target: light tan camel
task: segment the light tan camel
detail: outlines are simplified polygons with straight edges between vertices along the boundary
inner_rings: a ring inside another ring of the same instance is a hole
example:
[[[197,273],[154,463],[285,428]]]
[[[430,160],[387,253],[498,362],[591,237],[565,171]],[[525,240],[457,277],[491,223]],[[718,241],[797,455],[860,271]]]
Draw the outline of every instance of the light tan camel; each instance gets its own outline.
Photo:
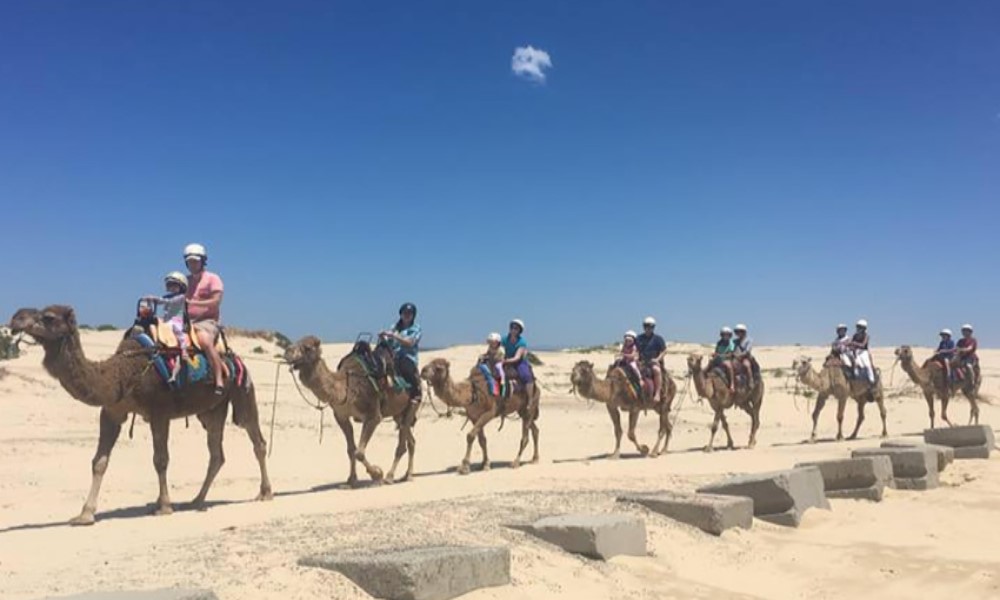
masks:
[[[130,413],[138,414],[150,423],[153,441],[153,460],[159,483],[155,514],[170,514],[172,510],[167,481],[169,424],[171,420],[195,415],[207,431],[210,456],[206,477],[192,505],[197,508],[203,507],[209,488],[224,462],[222,441],[229,403],[233,405],[233,421],[248,432],[260,468],[261,482],[257,500],[270,500],[273,496],[266,466],[266,443],[260,429],[254,388],[248,374],[244,387],[237,387],[227,380],[224,396],[216,395],[211,381],[191,384],[176,391],[169,389],[150,364],[150,354],[135,340],[126,337],[113,355],[101,362],[90,361],[84,355],[73,309],[68,306],[53,305],[43,309],[21,309],[11,318],[11,331],[26,333],[42,345],[45,353],[43,366],[73,398],[89,406],[100,407],[100,434],[97,451],[92,463],[92,484],[81,513],[69,522],[75,525],[94,524],[100,487],[121,428]]]
[[[604,403],[612,421],[615,437],[615,447],[609,458],[617,460],[620,456],[620,448],[622,436],[622,425],[619,411],[628,413],[629,417],[627,436],[642,456],[656,457],[666,452],[672,431],[672,426],[669,416],[673,399],[676,394],[676,386],[672,378],[664,370],[664,378],[659,401],[650,403],[644,393],[640,399],[634,391],[626,375],[620,368],[612,367],[605,379],[598,378],[595,372],[593,362],[581,361],[574,365],[570,377],[573,389],[585,398]],[[637,441],[635,429],[641,411],[651,409],[659,415],[659,430],[657,440],[651,452],[648,446]]]
[[[848,380],[839,361],[827,361],[821,371],[817,372],[813,369],[811,359],[807,357],[802,357],[793,361],[792,368],[800,382],[817,392],[816,405],[812,413],[813,425],[810,441],[815,442],[817,438],[817,429],[818,419],[827,399],[831,396],[837,399],[837,417],[838,429],[836,440],[844,440],[842,428],[847,398],[853,398],[857,404],[857,420],[853,433],[847,438],[852,441],[857,438],[864,416],[865,405],[869,402],[877,402],[882,422],[881,438],[887,437],[886,411],[881,379],[877,378],[875,386],[870,385],[866,378]]]
[[[711,429],[711,438],[704,451],[710,452],[714,450],[714,439],[721,421],[727,440],[727,448],[731,449],[735,448],[724,412],[727,408],[738,407],[749,414],[752,422],[748,445],[752,450],[756,444],[756,435],[760,425],[760,413],[764,392],[764,384],[761,378],[753,388],[737,388],[736,393],[731,393],[725,379],[715,371],[705,374],[702,369],[702,355],[692,353],[687,360],[689,370],[699,397],[708,399],[715,415]]]
[[[934,396],[941,398],[941,419],[950,426],[953,425],[947,415],[948,404],[951,398],[961,392],[968,400],[970,404],[970,424],[979,424],[979,412],[978,401],[981,400],[977,383],[966,379],[958,382],[950,381],[943,367],[935,361],[927,360],[921,367],[917,366],[910,346],[905,345],[896,349],[895,353],[903,369],[914,383],[920,387],[928,406],[931,429],[935,427]]]
[[[478,440],[483,455],[482,470],[490,470],[490,464],[484,427],[494,418],[498,416],[502,418],[516,413],[521,419],[522,433],[518,454],[511,464],[511,468],[518,468],[530,435],[533,441],[533,454],[530,464],[539,462],[538,429],[536,422],[539,415],[540,390],[536,380],[533,397],[530,402],[522,388],[503,400],[502,415],[498,409],[497,398],[489,393],[486,379],[475,366],[467,380],[455,384],[450,375],[450,364],[446,359],[438,358],[429,362],[421,371],[421,377],[431,385],[434,392],[446,405],[463,409],[473,426],[466,436],[467,451],[458,470],[460,474],[469,474],[473,443]]]
[[[375,388],[360,362],[351,353],[342,359],[337,372],[331,372],[322,358],[321,341],[316,336],[305,336],[285,351],[285,360],[297,371],[304,385],[333,410],[334,417],[345,436],[350,467],[348,483],[353,486],[357,484],[356,462],[360,461],[374,481],[394,482],[394,474],[404,453],[408,455],[408,465],[402,481],[411,481],[413,476],[415,441],[413,431],[418,405],[410,402],[409,392]],[[398,428],[398,442],[391,470],[383,478],[382,469],[366,460],[366,448],[377,427],[385,417],[394,419]],[[351,419],[362,424],[360,438],[356,446]]]

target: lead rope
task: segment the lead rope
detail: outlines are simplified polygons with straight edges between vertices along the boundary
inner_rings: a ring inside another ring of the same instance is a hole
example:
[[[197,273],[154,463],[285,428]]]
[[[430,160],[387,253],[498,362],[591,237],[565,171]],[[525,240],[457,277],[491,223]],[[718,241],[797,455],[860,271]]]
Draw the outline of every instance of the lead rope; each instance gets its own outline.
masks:
[[[272,404],[272,410],[270,424],[268,448],[268,457],[270,457],[273,451],[273,438],[276,415],[276,408],[278,393],[278,382],[279,380],[281,363],[276,362],[276,366],[274,382],[274,390]]]

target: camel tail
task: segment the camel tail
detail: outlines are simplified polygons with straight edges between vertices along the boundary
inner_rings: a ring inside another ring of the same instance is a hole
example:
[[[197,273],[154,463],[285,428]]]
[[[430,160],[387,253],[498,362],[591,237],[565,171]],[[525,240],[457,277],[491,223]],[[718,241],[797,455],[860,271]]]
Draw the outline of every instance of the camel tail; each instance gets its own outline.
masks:
[[[501,432],[504,425],[506,417],[504,414],[501,414],[500,419],[500,424],[498,429],[498,433],[500,430]]]

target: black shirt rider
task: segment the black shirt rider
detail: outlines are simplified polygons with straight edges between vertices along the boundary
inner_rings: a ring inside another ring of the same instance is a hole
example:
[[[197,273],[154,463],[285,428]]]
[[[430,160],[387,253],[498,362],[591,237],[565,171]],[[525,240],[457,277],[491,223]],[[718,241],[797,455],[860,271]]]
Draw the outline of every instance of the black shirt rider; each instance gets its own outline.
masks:
[[[644,332],[636,337],[636,343],[640,356],[640,360],[643,362],[655,361],[666,349],[666,344],[664,339],[660,336],[652,332]]]

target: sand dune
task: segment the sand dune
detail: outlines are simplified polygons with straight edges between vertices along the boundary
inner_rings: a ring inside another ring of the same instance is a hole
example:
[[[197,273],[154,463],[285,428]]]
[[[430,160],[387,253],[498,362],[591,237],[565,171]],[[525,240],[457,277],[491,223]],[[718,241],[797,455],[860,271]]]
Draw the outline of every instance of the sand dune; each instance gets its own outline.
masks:
[[[287,371],[267,362],[250,360],[268,434],[274,389],[278,391],[270,465],[277,498],[271,503],[253,503],[258,471],[244,432],[227,428],[226,463],[209,497],[212,505],[205,513],[181,510],[169,517],[146,516],[157,489],[148,427],[139,420],[132,439],[124,434],[112,456],[95,527],[76,529],[63,524],[80,509],[90,480],[90,461],[97,439],[97,411],[74,401],[41,369],[41,348],[28,347],[21,358],[5,363],[0,388],[5,417],[0,425],[0,597],[18,599],[99,589],[205,586],[225,600],[249,598],[366,598],[364,593],[340,575],[295,565],[299,555],[332,548],[387,547],[446,542],[502,544],[512,547],[513,585],[470,593],[467,598],[898,598],[959,596],[971,599],[1000,598],[1000,461],[959,461],[942,474],[942,488],[925,492],[890,491],[882,504],[834,499],[832,512],[810,511],[797,531],[755,521],[754,528],[714,538],[639,509],[615,505],[614,498],[624,490],[690,489],[728,474],[784,468],[804,460],[847,456],[851,448],[878,445],[878,412],[870,409],[858,442],[835,442],[835,406],[828,406],[821,419],[821,443],[809,445],[811,399],[794,395],[796,385],[787,379],[792,360],[801,353],[820,360],[823,348],[767,347],[756,350],[768,379],[758,448],[745,450],[750,419],[734,411],[730,420],[739,451],[703,454],[712,413],[679,382],[675,433],[668,454],[656,459],[638,458],[626,440],[622,461],[604,460],[614,443],[605,408],[570,395],[569,370],[582,357],[606,365],[609,353],[542,352],[541,463],[516,470],[505,468],[516,452],[519,426],[487,429],[494,470],[462,477],[453,472],[465,451],[461,418],[441,419],[425,404],[416,428],[418,477],[412,483],[346,489],[347,459],[343,438],[327,412],[320,445],[320,415],[298,396]],[[574,511],[631,511],[646,515],[651,556],[600,563],[575,557],[508,527],[545,515]],[[917,436],[928,423],[926,404],[898,367],[891,371],[892,348],[878,348],[873,355],[891,389],[888,402],[890,437]],[[195,496],[208,456],[201,426],[193,419],[188,429],[182,420],[172,424],[170,482],[175,502]],[[379,427],[368,456],[385,468],[390,463],[396,437],[391,422]],[[83,332],[83,344],[92,359],[113,353],[119,333]],[[1000,397],[1000,350],[982,351],[986,394]],[[423,361],[442,355],[455,364],[454,373],[466,373],[480,348],[458,347],[423,354]],[[265,358],[279,352],[271,343],[237,338],[235,347],[249,358]],[[667,362],[676,377],[684,373],[684,355],[696,346],[674,345]],[[650,414],[640,421],[640,440],[652,444],[657,421]],[[954,422],[966,422],[969,404],[957,399],[948,411]],[[348,350],[347,344],[329,344],[323,350],[330,363]],[[982,406],[982,423],[997,422],[998,407]],[[853,426],[856,408],[850,403],[844,423]]]

